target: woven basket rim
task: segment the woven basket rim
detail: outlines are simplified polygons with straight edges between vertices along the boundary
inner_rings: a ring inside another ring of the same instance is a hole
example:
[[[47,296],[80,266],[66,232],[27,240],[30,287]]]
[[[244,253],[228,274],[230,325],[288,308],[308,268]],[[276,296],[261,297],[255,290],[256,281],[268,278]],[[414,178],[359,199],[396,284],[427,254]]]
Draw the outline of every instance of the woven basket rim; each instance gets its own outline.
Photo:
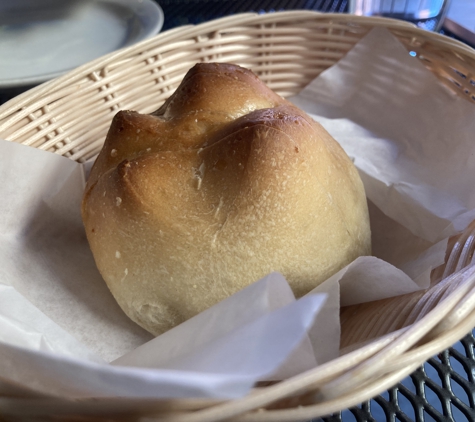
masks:
[[[13,104],[19,107],[44,94],[50,90],[58,88],[79,77],[86,76],[96,69],[126,56],[133,50],[144,50],[155,43],[158,38],[164,42],[171,41],[178,36],[182,38],[188,35],[192,36],[195,32],[199,33],[219,27],[224,28],[232,24],[242,23],[251,24],[255,22],[262,24],[300,18],[313,18],[319,20],[350,22],[355,21],[359,23],[385,27],[389,29],[401,29],[410,30],[416,35],[431,39],[443,45],[448,45],[455,51],[471,55],[475,60],[475,49],[459,41],[440,34],[426,31],[409,22],[390,18],[374,16],[356,16],[339,13],[325,13],[309,10],[293,10],[289,11],[278,11],[266,14],[252,13],[242,13],[215,19],[194,25],[190,24],[161,32],[154,36],[127,47],[112,52],[86,63],[63,75],[39,85],[21,94],[0,106],[0,120],[3,116],[2,110]],[[0,134],[3,128],[0,124]]]

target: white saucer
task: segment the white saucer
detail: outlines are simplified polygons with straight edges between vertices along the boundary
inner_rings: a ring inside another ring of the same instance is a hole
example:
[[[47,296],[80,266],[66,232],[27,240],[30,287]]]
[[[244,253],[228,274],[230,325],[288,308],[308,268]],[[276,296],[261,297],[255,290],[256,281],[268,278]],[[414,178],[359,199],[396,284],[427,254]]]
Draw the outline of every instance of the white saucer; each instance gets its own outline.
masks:
[[[0,0],[0,88],[6,88],[38,84],[58,76],[80,65],[110,52],[130,45],[157,34],[163,26],[164,18],[162,9],[155,1],[147,0]]]

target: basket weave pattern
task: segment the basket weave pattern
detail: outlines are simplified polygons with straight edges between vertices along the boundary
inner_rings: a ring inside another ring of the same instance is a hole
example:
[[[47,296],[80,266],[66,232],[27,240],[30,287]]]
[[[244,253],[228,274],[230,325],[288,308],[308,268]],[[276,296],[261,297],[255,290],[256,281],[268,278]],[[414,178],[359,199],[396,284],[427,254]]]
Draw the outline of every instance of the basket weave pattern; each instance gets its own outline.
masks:
[[[176,88],[189,68],[197,62],[231,62],[250,68],[271,88],[284,97],[298,93],[306,84],[345,55],[368,31],[377,26],[386,26],[434,74],[454,93],[475,104],[475,51],[458,42],[436,34],[420,30],[407,23],[377,18],[368,18],[300,11],[262,15],[244,14],[169,31],[129,48],[113,53],[82,66],[70,73],[26,92],[0,107],[0,138],[54,152],[80,162],[90,159],[99,152],[113,116],[119,109],[130,109],[145,113],[155,111]],[[217,420],[290,421],[305,420],[353,406],[385,390],[409,374],[428,358],[454,343],[475,326],[475,272],[470,265],[473,253],[475,233],[470,227],[459,239],[454,239],[448,252],[448,264],[434,272],[433,280],[441,282],[402,305],[395,303],[376,303],[370,313],[389,306],[401,306],[400,319],[373,329],[391,333],[328,363],[291,379],[276,384],[256,387],[246,398],[228,402],[217,402],[209,400],[135,400],[95,399],[72,402],[58,398],[41,397],[12,387],[0,389],[0,409],[22,409],[19,414],[58,416],[82,415],[83,420],[95,420],[116,415],[144,415],[164,421],[213,421]],[[345,323],[345,316],[355,309],[342,311],[343,332],[352,333],[351,322]],[[352,343],[349,333],[345,340]]]

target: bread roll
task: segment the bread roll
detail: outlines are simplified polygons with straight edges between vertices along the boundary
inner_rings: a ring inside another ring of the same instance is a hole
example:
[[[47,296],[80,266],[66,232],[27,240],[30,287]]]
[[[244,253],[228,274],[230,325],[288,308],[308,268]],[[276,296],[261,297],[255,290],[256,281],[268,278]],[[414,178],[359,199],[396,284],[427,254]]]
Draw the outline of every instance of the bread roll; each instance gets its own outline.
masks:
[[[174,94],[153,114],[145,115],[132,111],[120,111],[114,118],[102,150],[95,163],[86,187],[82,211],[88,239],[98,268],[118,303],[129,317],[150,332],[157,335],[193,316],[271,272],[279,271],[287,278],[296,296],[302,296],[360,255],[370,254],[370,233],[367,206],[363,185],[353,164],[339,145],[326,131],[303,112],[273,92],[250,71],[231,64],[197,64],[188,73]]]

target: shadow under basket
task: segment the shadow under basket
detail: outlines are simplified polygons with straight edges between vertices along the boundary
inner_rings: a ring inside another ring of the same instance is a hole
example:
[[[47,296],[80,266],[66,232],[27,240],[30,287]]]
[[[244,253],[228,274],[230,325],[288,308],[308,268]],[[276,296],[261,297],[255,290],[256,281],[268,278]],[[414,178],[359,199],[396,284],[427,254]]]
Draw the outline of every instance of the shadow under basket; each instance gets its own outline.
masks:
[[[197,25],[178,28],[160,34],[153,38],[88,63],[65,75],[21,94],[0,107],[0,138],[56,153],[82,163],[99,152],[113,116],[119,109],[130,109],[145,113],[153,112],[174,91],[189,68],[197,62],[232,62],[251,69],[271,88],[284,97],[296,94],[316,76],[339,60],[372,28],[382,26],[392,32],[408,50],[415,52],[422,64],[453,92],[475,104],[475,51],[461,43],[446,37],[419,29],[402,21],[337,14],[320,14],[309,10],[266,14],[241,14]],[[342,356],[293,378],[269,385],[258,385],[244,398],[228,401],[187,399],[159,400],[95,398],[76,400],[40,395],[23,386],[0,381],[0,414],[18,421],[38,416],[43,420],[130,420],[144,416],[162,421],[216,421],[221,420],[294,422],[329,414],[358,404],[382,392],[407,376],[430,357],[455,343],[475,326],[475,267],[471,265],[475,239],[475,225],[471,224],[464,233],[448,242],[447,264],[433,271],[432,287],[426,291],[342,309]],[[387,319],[388,312],[398,317]]]

